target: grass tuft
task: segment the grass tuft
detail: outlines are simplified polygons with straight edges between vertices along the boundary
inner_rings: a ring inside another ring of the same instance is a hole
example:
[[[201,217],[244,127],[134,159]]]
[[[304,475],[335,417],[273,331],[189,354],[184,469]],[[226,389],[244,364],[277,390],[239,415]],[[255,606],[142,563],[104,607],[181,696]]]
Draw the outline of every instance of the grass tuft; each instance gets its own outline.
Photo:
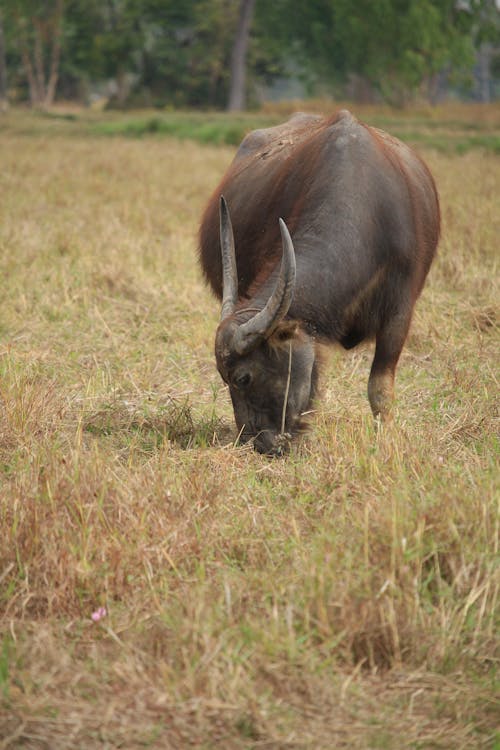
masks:
[[[186,399],[182,401],[170,397],[162,403],[156,403],[155,394],[142,394],[140,401],[130,399],[121,399],[101,404],[98,409],[89,414],[83,423],[83,430],[96,436],[109,436],[133,438],[140,442],[144,451],[152,452],[171,441],[184,449],[206,447],[219,444],[218,435],[228,431],[222,420],[215,415],[197,417],[193,415],[193,410]]]

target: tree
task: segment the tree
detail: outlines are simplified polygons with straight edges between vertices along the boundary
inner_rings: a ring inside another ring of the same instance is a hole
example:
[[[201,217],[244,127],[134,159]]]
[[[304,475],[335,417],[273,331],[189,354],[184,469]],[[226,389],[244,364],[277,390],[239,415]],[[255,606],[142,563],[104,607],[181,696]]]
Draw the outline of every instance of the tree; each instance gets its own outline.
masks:
[[[7,87],[7,71],[6,62],[5,43],[3,29],[3,20],[1,10],[0,13],[0,112],[5,112],[8,106]]]
[[[241,0],[240,5],[239,19],[232,51],[231,60],[231,80],[228,107],[228,111],[242,110],[245,105],[246,61],[250,33],[250,29],[255,2],[255,0]]]
[[[484,102],[491,102],[492,86],[492,80],[495,73],[495,66],[500,60],[500,13],[496,0],[476,0],[476,14],[477,18],[474,28],[474,39],[477,50],[479,92],[480,100]]]
[[[130,92],[129,76],[138,75],[140,52],[144,42],[144,31],[142,17],[142,3],[138,0],[106,0],[102,5],[101,12],[102,23],[96,34],[94,41],[101,66],[101,73],[107,78],[116,80],[116,99],[119,106],[123,106]]]
[[[477,10],[474,0],[470,2],[451,0],[376,0],[310,0],[306,3],[295,0],[276,0],[259,9],[267,16],[269,33],[279,40],[283,51],[290,50],[309,75],[309,81],[328,86],[331,90],[345,88],[349,81],[355,79],[365,91],[396,104],[402,104],[417,92],[431,93],[433,79],[444,70],[448,72],[471,68],[473,60],[472,28]]]
[[[61,38],[64,4],[64,0],[47,0],[40,2],[33,0],[15,0],[5,3],[10,21],[19,46],[21,60],[28,83],[31,105],[37,107],[47,107],[53,103],[58,79],[61,47]]]
[[[10,88],[14,95],[28,96],[34,106],[48,106],[53,102],[58,84],[66,97],[87,101],[92,91],[101,93],[114,81],[115,91],[114,102],[120,105],[171,105],[181,107],[243,108],[261,83],[271,84],[277,77],[299,79],[309,94],[329,93],[337,97],[379,99],[402,105],[413,96],[426,96],[434,102],[450,80],[461,84],[471,77],[475,52],[480,50],[484,99],[495,90],[493,78],[498,62],[498,0],[294,0],[82,0],[0,0],[4,15],[0,22],[0,99],[5,99],[5,67],[2,63],[2,19]]]
[[[135,82],[131,98],[150,100],[163,104],[168,103],[176,106],[221,107],[226,104],[229,81],[229,61],[234,30],[237,19],[237,6],[233,0],[185,0],[181,3],[175,0],[128,0],[130,11],[134,6],[138,9],[134,23],[135,41],[126,53],[119,56],[121,61],[127,60],[128,71],[134,74]],[[108,54],[104,58],[109,66],[109,74],[117,75],[116,55]],[[108,49],[109,39],[99,35],[97,41],[104,49]]]

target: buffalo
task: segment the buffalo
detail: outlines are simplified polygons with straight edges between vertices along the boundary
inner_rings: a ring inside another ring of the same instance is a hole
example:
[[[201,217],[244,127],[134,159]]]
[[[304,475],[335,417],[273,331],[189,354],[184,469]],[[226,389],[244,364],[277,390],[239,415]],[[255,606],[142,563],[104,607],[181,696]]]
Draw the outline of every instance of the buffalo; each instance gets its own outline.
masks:
[[[202,218],[199,235],[200,261],[204,275],[216,296],[222,300],[222,313],[215,339],[216,365],[230,392],[240,440],[252,440],[258,452],[280,455],[287,451],[289,438],[301,429],[318,387],[319,344],[338,342],[347,350],[366,340],[375,339],[375,351],[368,382],[368,398],[374,416],[383,420],[390,415],[396,366],[408,332],[413,310],[435,254],[440,232],[439,200],[433,177],[422,159],[403,143],[383,131],[360,122],[346,109],[330,118],[298,113],[282,125],[255,131],[245,137],[224,177],[209,201]]]

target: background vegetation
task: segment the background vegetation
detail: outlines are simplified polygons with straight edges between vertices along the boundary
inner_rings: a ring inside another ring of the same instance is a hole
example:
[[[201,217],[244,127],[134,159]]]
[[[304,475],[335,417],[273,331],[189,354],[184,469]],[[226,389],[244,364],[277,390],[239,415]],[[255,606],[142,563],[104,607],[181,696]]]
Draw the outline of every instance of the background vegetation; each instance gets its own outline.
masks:
[[[312,0],[238,0],[20,0],[3,0],[0,10],[0,100],[8,96],[14,101],[30,100],[33,106],[50,106],[56,97],[88,103],[99,101],[114,106],[163,106],[215,108],[243,108],[246,95],[253,105],[266,98],[315,93],[360,101],[388,101],[399,106],[417,97],[435,103],[451,94],[486,101],[499,96],[500,56],[500,12],[496,0]]]
[[[395,424],[375,431],[365,393],[372,347],[326,353],[322,392],[309,433],[284,461],[270,460],[233,445],[235,434],[229,397],[215,370],[212,348],[219,308],[202,283],[196,260],[196,228],[204,203],[235,152],[233,146],[204,144],[186,137],[196,118],[153,114],[55,117],[9,111],[0,122],[0,572],[0,747],[5,748],[311,748],[498,748],[498,543],[499,537],[498,404],[498,156],[477,143],[458,149],[463,137],[480,138],[498,128],[498,110],[452,108],[436,114],[367,109],[363,115],[420,143],[442,194],[443,237],[399,367]],[[221,132],[253,125],[236,117],[210,123]],[[456,145],[440,152],[427,139],[437,136]],[[149,121],[180,128],[176,139]],[[284,115],[275,111],[259,114],[259,123]]]

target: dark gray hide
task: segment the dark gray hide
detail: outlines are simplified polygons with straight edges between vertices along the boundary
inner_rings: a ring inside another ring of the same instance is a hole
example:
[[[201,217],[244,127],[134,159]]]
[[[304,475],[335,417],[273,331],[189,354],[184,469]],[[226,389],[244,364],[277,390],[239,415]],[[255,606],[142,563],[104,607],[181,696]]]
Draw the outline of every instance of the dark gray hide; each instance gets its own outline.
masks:
[[[316,342],[338,342],[347,349],[373,337],[377,343],[367,390],[373,414],[384,418],[390,414],[395,370],[409,327],[414,304],[422,288],[436,250],[440,221],[438,197],[432,176],[423,161],[404,144],[381,131],[364,125],[344,109],[330,120],[299,114],[283,125],[249,134],[242,143],[234,160],[205,210],[200,229],[200,260],[206,278],[216,295],[223,300],[221,322],[216,334],[215,350],[218,370],[230,389],[237,426],[243,440],[252,439],[260,452],[282,454],[285,445],[280,432],[291,434],[300,429],[302,413],[310,408],[317,382]],[[283,413],[291,355],[291,370],[284,426]]]

